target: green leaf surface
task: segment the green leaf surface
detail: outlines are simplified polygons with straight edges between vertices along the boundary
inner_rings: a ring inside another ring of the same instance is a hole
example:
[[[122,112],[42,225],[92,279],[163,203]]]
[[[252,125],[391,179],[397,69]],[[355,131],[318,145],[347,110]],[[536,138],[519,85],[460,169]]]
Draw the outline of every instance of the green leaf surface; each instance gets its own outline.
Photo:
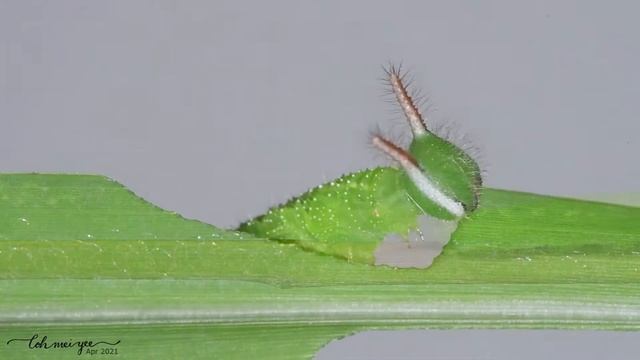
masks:
[[[480,208],[463,221],[442,254],[429,269],[400,269],[359,264],[301,249],[294,244],[261,239],[186,219],[148,204],[114,181],[99,176],[67,175],[7,174],[0,177],[0,358],[75,358],[77,349],[28,349],[24,343],[5,344],[10,339],[46,334],[51,341],[69,339],[120,340],[118,356],[125,358],[222,358],[307,359],[331,339],[365,329],[435,328],[479,328],[640,329],[640,208],[489,189],[484,189]]]

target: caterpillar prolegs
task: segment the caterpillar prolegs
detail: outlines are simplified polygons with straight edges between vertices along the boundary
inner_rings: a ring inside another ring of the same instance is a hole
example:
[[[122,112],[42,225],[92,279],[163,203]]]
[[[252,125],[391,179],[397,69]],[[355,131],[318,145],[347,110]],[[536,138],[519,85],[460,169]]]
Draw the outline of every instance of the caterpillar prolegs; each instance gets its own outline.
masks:
[[[418,108],[411,97],[399,68],[391,67],[385,71],[390,88],[410,127],[413,137],[408,149],[404,149],[380,135],[374,135],[371,140],[373,144],[397,163],[399,168],[379,167],[348,174],[332,181],[318,186],[284,204],[271,208],[264,214],[241,224],[238,230],[275,240],[295,242],[303,248],[344,258],[350,261],[369,263],[386,263],[376,260],[376,249],[387,235],[398,234],[405,237],[412,231],[420,231],[419,220],[422,215],[430,219],[426,226],[456,229],[453,225],[478,206],[481,181],[479,166],[470,156],[457,146],[433,133],[428,127]]]

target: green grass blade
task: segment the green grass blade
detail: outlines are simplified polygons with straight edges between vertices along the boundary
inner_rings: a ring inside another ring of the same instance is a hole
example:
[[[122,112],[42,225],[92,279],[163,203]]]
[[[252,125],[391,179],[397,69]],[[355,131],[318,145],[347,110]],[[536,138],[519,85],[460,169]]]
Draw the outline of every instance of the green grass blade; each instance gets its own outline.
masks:
[[[303,250],[298,247],[219,229],[154,207],[111,180],[97,176],[0,174],[0,341],[0,358],[77,356],[70,350],[30,350],[15,344],[6,345],[7,339],[29,336],[36,332],[52,338],[120,339],[119,350],[124,358],[310,358],[320,346],[336,337],[366,329],[423,328],[574,328],[639,330],[640,322],[640,208],[493,190],[484,191],[481,208],[462,224],[445,250],[430,269],[398,269],[357,264]]]

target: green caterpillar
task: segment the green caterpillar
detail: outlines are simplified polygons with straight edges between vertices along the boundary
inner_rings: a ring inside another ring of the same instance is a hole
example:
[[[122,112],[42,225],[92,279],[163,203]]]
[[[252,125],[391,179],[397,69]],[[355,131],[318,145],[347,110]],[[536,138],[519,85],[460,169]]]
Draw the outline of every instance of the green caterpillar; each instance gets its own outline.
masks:
[[[427,215],[438,219],[460,221],[479,206],[482,181],[479,166],[468,154],[452,143],[436,135],[428,129],[405,84],[399,68],[391,67],[386,73],[390,87],[410,126],[413,136],[410,146],[405,150],[379,135],[373,136],[372,143],[399,164],[401,168],[381,167],[348,174],[328,183],[321,185],[281,205],[270,209],[267,213],[241,224],[237,230],[281,241],[294,241],[305,248],[358,262],[373,263],[375,249],[388,234],[395,233],[405,236],[411,231],[418,228],[418,216]]]

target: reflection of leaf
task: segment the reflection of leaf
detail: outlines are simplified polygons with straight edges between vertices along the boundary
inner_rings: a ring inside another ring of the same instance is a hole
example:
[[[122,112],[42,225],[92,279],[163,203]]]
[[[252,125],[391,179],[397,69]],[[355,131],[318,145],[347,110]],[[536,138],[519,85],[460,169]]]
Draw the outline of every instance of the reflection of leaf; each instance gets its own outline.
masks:
[[[428,270],[398,269],[357,264],[299,249],[296,245],[254,238],[189,220],[149,205],[116,183],[96,176],[44,175],[0,175],[0,280],[0,358],[68,358],[77,356],[73,351],[28,349],[22,346],[6,345],[7,339],[42,334],[54,339],[121,340],[118,353],[125,358],[225,358],[298,359],[311,357],[320,346],[333,338],[364,329],[381,328],[551,328],[640,329],[640,209],[497,190],[484,190],[481,208],[462,222],[449,244]]]

